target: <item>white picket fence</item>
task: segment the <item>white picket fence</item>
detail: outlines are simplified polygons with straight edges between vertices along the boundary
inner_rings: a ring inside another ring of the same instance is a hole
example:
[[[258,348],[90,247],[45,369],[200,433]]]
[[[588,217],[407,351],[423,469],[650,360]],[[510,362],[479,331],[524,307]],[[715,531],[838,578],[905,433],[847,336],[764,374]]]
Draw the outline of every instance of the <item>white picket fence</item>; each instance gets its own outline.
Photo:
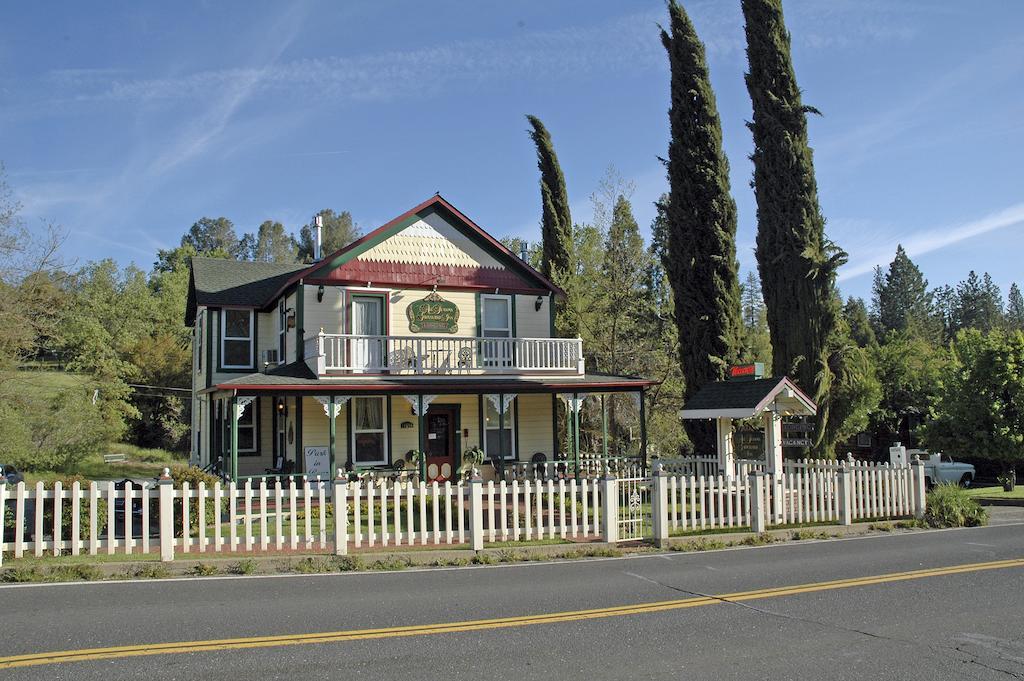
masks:
[[[303,551],[343,553],[360,549],[466,545],[479,550],[489,543],[547,540],[617,541],[619,521],[652,528],[656,541],[672,533],[739,528],[762,531],[768,527],[923,515],[924,482],[922,465],[897,466],[863,463],[797,462],[776,478],[759,472],[744,476],[683,474],[658,467],[652,476],[565,479],[415,483],[382,479],[317,481],[268,487],[266,481],[174,487],[170,479],[118,488],[112,483],[54,488],[0,485],[0,505],[6,516],[0,530],[0,556],[106,554],[134,555],[156,552],[166,561],[178,554]],[[619,486],[640,481],[652,500],[620,508]]]

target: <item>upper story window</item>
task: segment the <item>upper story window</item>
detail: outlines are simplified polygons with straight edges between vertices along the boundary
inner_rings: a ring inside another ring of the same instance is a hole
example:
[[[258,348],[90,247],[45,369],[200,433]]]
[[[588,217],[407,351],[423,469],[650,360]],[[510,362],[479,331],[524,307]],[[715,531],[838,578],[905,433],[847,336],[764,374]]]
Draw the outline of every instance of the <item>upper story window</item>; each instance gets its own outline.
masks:
[[[253,368],[253,345],[254,315],[252,310],[240,309],[223,309],[221,316],[221,367],[226,368]]]

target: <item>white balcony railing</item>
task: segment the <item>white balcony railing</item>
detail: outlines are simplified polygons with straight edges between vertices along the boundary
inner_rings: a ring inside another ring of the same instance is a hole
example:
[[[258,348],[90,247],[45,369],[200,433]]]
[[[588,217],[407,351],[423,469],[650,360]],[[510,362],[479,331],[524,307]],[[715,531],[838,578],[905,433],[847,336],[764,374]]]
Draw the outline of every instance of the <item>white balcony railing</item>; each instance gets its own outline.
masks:
[[[584,362],[581,339],[541,338],[502,338],[435,336],[377,336],[321,333],[305,339],[306,361],[320,376],[328,373],[409,374],[489,374],[544,373],[584,374]]]

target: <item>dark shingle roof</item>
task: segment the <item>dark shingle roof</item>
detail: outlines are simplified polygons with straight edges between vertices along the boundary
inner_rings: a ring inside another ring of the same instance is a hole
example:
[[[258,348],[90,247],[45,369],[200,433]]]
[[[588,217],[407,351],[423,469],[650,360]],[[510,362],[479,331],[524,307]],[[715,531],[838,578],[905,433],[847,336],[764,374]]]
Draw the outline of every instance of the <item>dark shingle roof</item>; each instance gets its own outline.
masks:
[[[719,381],[707,384],[683,406],[685,410],[724,409],[752,409],[758,406],[764,398],[770,394],[784,378],[765,378],[746,381],[735,380],[731,381]]]
[[[296,272],[309,267],[304,264],[282,264],[231,260],[222,258],[192,257],[191,262],[190,286],[186,312],[186,324],[192,325],[198,305],[260,307]]]
[[[722,416],[741,418],[752,416],[758,411],[764,409],[774,398],[777,408],[781,408],[780,414],[814,414],[817,408],[813,401],[799,390],[797,386],[786,377],[773,377],[753,380],[729,380],[713,382],[705,385],[684,405],[681,413],[684,418],[710,418],[710,412],[717,412]]]

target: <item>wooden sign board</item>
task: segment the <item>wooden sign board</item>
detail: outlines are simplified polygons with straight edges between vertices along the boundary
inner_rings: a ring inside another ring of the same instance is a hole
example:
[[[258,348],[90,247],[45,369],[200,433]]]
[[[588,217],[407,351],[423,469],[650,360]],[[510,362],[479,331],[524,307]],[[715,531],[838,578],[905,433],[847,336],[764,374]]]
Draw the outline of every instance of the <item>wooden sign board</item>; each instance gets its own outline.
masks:
[[[454,334],[458,332],[459,310],[456,304],[441,297],[436,291],[430,293],[424,298],[410,303],[406,310],[409,321],[409,328],[412,333],[437,333]]]

